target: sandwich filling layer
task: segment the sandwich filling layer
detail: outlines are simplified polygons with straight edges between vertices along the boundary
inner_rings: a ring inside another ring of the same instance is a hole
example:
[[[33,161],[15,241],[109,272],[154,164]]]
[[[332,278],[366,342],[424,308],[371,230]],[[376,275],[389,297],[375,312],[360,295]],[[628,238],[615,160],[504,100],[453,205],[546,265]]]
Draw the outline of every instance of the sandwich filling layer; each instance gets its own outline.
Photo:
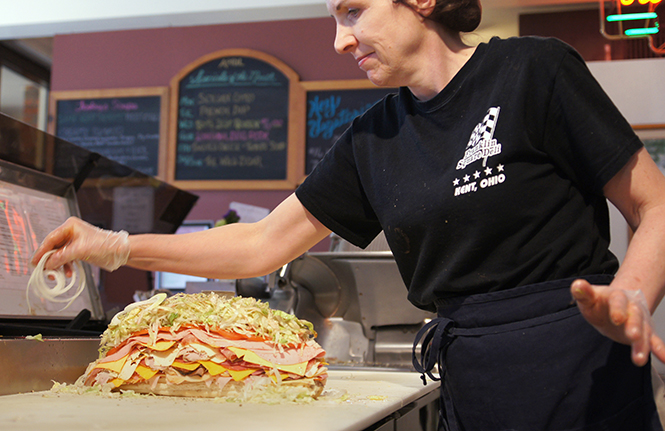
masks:
[[[190,295],[179,294],[169,298],[156,296],[142,303],[132,304],[116,316],[102,336],[99,359],[89,365],[79,382],[84,385],[154,394],[209,397],[227,397],[247,401],[256,396],[265,401],[275,397],[302,398],[315,398],[321,393],[327,378],[325,351],[313,340],[316,335],[310,323],[278,310],[273,310],[266,304],[251,298],[234,297],[228,298],[211,293]]]

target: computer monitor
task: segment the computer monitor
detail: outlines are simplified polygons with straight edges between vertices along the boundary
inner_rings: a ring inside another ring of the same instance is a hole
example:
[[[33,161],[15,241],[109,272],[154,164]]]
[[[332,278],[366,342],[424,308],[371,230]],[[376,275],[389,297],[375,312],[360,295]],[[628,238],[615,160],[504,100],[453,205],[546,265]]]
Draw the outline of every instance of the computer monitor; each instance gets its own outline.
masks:
[[[206,278],[167,272],[161,272],[157,271],[155,274],[155,289],[165,289],[173,291],[184,291],[187,282],[205,282],[210,280]],[[212,221],[200,220],[198,221],[184,221],[180,227],[176,230],[175,234],[179,234],[195,232],[206,230],[211,228],[215,225]]]

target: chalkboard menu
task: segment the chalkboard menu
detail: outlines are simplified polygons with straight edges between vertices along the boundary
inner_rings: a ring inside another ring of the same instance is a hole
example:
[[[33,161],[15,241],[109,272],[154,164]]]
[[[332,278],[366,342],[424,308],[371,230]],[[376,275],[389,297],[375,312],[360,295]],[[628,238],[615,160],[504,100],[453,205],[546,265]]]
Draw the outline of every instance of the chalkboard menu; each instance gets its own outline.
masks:
[[[305,173],[309,174],[350,124],[353,119],[364,112],[387,94],[397,92],[395,88],[381,88],[373,86],[367,81],[335,81],[327,83],[303,83],[308,89],[306,99],[306,140]],[[348,86],[358,88],[344,88]]]
[[[100,90],[93,91],[52,93],[52,103],[55,122],[52,133],[65,140],[150,176],[158,176],[162,173],[160,167],[160,140],[165,139],[166,97],[167,89],[163,88],[149,89]]]
[[[173,123],[170,130],[175,130],[175,159],[169,163],[174,165],[174,181],[242,180],[261,181],[286,181],[288,177],[289,119],[291,98],[291,81],[295,78],[287,76],[280,64],[276,64],[267,56],[258,57],[250,50],[222,51],[198,61],[186,68],[172,83],[172,100],[178,113],[170,115]]]

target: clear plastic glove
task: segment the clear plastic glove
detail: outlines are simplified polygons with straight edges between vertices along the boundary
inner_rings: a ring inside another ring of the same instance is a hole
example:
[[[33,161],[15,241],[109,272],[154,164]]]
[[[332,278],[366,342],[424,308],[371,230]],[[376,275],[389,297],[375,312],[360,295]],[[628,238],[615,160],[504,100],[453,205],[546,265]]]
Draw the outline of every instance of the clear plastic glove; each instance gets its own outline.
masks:
[[[130,249],[128,233],[124,231],[115,232],[98,228],[80,219],[71,217],[59,227],[48,234],[33,256],[32,264],[37,265],[44,254],[51,250],[58,250],[49,257],[44,269],[51,270],[65,266],[67,269],[70,262],[82,260],[108,271],[113,271],[126,264],[129,257]]]
[[[609,286],[594,286],[585,280],[581,279],[573,282],[571,292],[583,316],[602,334],[617,342],[631,346],[631,355],[633,363],[639,366],[646,365],[650,353],[654,354],[661,362],[665,362],[665,343],[656,335],[650,311],[643,293],[639,290],[628,290],[616,288]]]

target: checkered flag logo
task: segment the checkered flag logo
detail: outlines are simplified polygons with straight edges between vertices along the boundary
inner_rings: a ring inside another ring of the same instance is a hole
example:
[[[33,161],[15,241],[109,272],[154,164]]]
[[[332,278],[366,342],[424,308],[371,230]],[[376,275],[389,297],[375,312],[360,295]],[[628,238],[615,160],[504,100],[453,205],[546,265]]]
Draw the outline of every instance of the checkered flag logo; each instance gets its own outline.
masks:
[[[466,148],[475,147],[480,142],[485,140],[490,141],[493,137],[500,110],[500,107],[491,107],[481,123],[477,125],[472,133]]]
[[[476,125],[471,135],[466,148],[464,156],[458,163],[456,169],[459,170],[463,169],[470,164],[478,160],[483,160],[483,166],[486,166],[488,158],[501,153],[502,146],[493,137],[498,120],[500,107],[490,107],[482,122]]]

